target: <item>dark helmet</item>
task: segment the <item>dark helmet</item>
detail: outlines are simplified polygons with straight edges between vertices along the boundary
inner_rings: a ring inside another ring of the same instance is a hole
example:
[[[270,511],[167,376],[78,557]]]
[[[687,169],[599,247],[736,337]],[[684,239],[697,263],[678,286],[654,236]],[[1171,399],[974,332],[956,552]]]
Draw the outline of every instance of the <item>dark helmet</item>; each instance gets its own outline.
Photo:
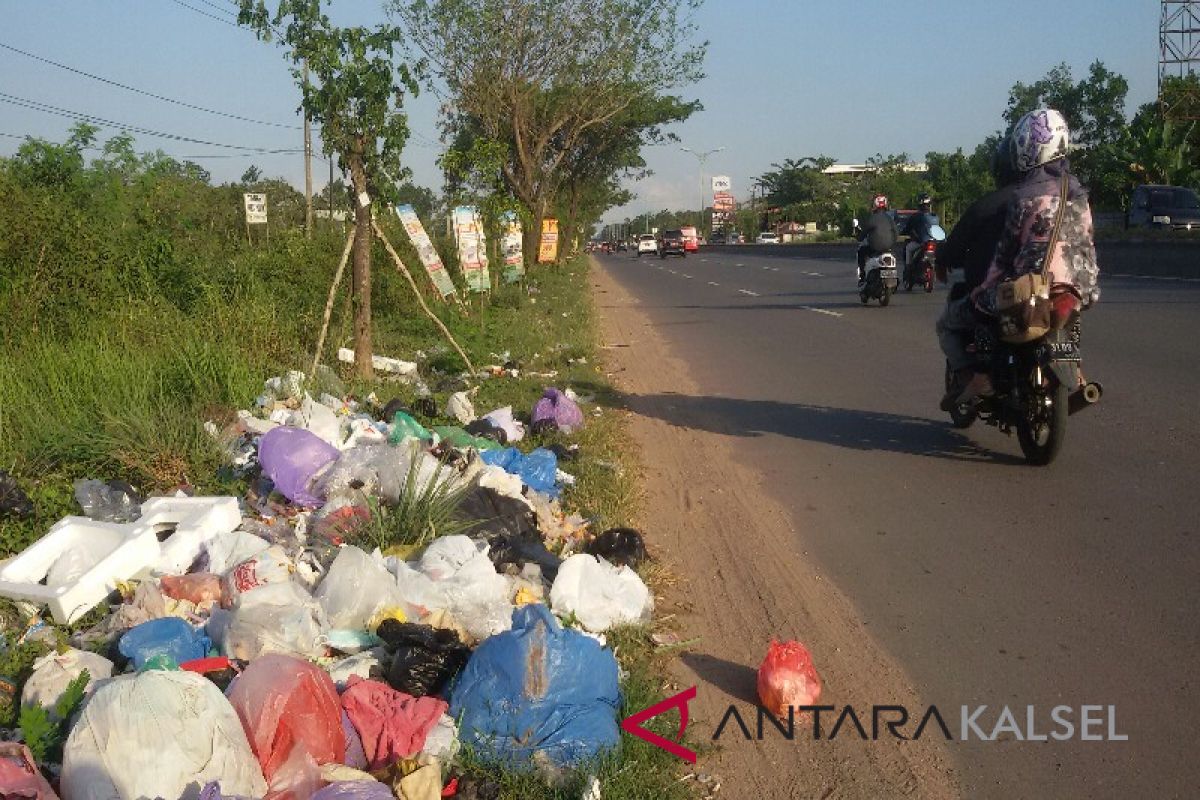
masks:
[[[1020,175],[1015,169],[1012,164],[1011,149],[1012,145],[1010,133],[1000,138],[992,157],[991,168],[992,175],[997,187],[1003,187],[1018,179]]]
[[[919,195],[917,201],[918,207],[928,207],[932,206],[932,197],[927,193],[923,193]]]

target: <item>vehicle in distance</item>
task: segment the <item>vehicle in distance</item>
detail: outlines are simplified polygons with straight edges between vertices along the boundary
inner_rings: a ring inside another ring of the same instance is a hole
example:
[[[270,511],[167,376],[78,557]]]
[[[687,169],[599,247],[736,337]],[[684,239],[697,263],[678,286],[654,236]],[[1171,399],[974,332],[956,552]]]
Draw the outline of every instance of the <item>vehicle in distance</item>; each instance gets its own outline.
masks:
[[[661,258],[665,259],[667,255],[678,255],[682,257],[686,257],[686,252],[684,236],[681,230],[677,229],[671,229],[661,232],[658,244],[658,252]]]
[[[686,252],[698,252],[699,246],[699,236],[696,228],[692,226],[685,226],[680,229],[684,239],[684,248]]]
[[[714,232],[708,242],[712,245],[725,245],[727,242],[726,234],[722,232]]]
[[[658,252],[657,242],[654,235],[646,233],[638,236],[637,239],[636,252],[638,257],[645,253],[653,254]]]
[[[762,232],[757,236],[756,241],[757,244],[780,244],[780,238],[778,234],[773,232]]]
[[[1131,227],[1150,227],[1174,230],[1200,230],[1200,199],[1194,191],[1188,188],[1162,185],[1144,185],[1136,188],[1133,193],[1130,209],[1127,215],[1127,225]]]

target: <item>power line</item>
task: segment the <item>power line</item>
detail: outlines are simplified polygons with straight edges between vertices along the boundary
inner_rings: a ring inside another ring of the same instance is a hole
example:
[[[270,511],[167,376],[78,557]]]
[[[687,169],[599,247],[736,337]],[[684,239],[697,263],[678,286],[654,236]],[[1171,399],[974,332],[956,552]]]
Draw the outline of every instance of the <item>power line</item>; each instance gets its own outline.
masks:
[[[177,161],[189,161],[215,159],[253,158],[263,155],[274,154],[272,153],[243,153],[221,154],[187,155],[163,154]],[[42,138],[29,134],[13,134],[5,132],[0,132],[0,137],[27,140],[33,140]],[[82,148],[87,150],[98,151],[103,151],[103,147],[89,145]],[[286,151],[278,154],[293,155],[294,151]]]
[[[179,0],[171,0],[180,6],[214,20],[219,21],[236,28],[241,27],[238,23],[229,19],[218,16],[188,4]]]
[[[279,148],[275,149],[252,146],[233,145],[194,138],[145,128],[103,118],[0,92],[0,102],[46,113],[124,130],[145,135],[198,144],[236,150],[241,150],[262,153],[298,153],[304,151],[293,148]]]
[[[0,48],[17,53],[37,61],[52,65],[61,69],[99,81],[128,91],[187,108],[241,121],[268,126],[299,130],[300,126],[254,119],[201,106],[157,94],[87,72],[20,49],[0,41]]]

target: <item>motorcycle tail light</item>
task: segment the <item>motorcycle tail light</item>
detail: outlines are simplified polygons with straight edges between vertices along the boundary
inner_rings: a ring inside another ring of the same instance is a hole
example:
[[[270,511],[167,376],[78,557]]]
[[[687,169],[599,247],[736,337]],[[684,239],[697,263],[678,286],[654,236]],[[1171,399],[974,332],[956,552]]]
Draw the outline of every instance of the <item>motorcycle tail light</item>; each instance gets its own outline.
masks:
[[[1078,298],[1074,294],[1067,292],[1058,295],[1052,298],[1052,310],[1055,328],[1063,328],[1066,324],[1079,309],[1081,304]]]
[[[936,247],[935,243],[931,241],[926,243],[924,248],[926,252],[933,252]]]

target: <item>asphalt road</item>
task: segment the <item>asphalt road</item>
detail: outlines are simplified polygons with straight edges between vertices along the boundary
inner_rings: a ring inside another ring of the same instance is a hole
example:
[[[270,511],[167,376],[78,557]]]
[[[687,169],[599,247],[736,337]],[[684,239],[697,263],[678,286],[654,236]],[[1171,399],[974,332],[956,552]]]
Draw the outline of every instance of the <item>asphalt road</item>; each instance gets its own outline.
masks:
[[[909,674],[925,703],[937,705],[957,738],[962,706],[988,705],[977,726],[990,735],[1005,705],[1028,734],[1027,706],[1035,707],[1034,734],[1047,734],[1055,705],[1074,706],[1075,739],[1032,743],[1001,731],[997,741],[950,744],[968,797],[1194,797],[1200,795],[1200,760],[1192,755],[1200,713],[1200,568],[1198,519],[1200,281],[1114,277],[1102,282],[1102,302],[1084,318],[1084,372],[1106,386],[1103,403],[1071,418],[1063,453],[1048,469],[1025,466],[1016,440],[981,424],[960,433],[938,409],[944,363],[932,331],[946,292],[900,294],[888,308],[859,305],[850,261],[755,256],[729,248],[664,260],[620,254],[598,256],[605,268],[632,292],[701,388],[696,396],[628,399],[635,411],[671,415],[670,422],[736,437],[742,460],[760,471],[770,492],[792,512],[805,549],[854,602],[868,628]],[[1079,723],[1084,704],[1115,708],[1113,731],[1125,741],[1080,741]]]

